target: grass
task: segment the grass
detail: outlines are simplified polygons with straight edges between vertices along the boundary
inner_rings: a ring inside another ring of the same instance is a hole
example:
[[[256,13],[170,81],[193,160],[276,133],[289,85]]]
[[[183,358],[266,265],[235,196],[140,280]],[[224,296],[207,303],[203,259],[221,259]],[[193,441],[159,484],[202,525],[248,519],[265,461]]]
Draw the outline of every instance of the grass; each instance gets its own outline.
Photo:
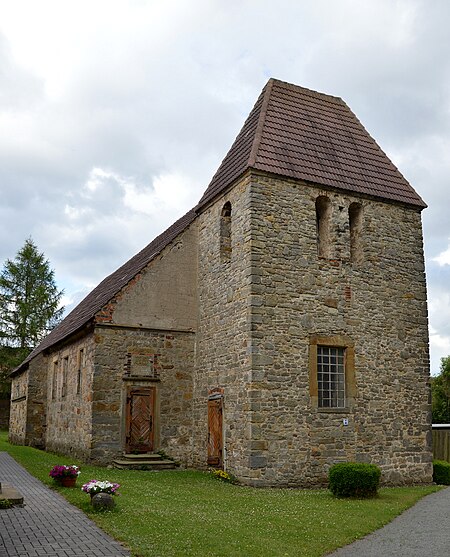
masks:
[[[27,447],[8,445],[6,433],[0,432],[0,451],[6,451],[42,482],[63,494],[68,500],[83,511],[103,529],[130,548],[135,556],[144,557],[202,556],[241,557],[271,557],[300,555],[304,557],[319,557],[383,526],[422,497],[440,489],[436,486],[381,489],[377,498],[364,500],[335,498],[326,490],[258,489],[233,485],[219,481],[207,473],[195,471],[165,471],[161,472],[125,471],[85,465],[66,458]],[[120,496],[116,498],[117,508],[112,512],[94,512],[88,498],[79,488],[91,478],[121,483]],[[54,464],[79,464],[82,472],[78,480],[78,488],[58,488],[48,474]]]

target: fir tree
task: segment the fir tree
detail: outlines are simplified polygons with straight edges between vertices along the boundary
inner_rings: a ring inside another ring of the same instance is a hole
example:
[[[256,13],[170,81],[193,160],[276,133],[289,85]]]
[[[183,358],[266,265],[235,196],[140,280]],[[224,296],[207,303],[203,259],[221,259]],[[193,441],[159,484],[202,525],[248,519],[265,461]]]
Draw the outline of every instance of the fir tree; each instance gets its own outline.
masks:
[[[59,291],[55,282],[54,273],[44,255],[40,253],[30,237],[17,254],[14,260],[7,260],[0,275],[0,346],[18,349],[17,354],[21,358],[27,355],[60,321],[64,308],[60,307],[60,303],[63,291]]]

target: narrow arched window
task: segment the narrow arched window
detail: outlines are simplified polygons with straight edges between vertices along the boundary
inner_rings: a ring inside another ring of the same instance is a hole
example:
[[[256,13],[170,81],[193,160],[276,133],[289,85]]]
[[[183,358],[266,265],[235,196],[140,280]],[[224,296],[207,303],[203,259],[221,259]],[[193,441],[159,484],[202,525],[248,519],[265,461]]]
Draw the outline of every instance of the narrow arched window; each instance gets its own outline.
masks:
[[[230,202],[226,202],[223,207],[221,212],[220,223],[220,257],[222,262],[230,261],[231,257],[231,253],[232,249],[231,244],[231,228],[232,208]]]
[[[317,239],[318,253],[319,257],[328,258],[330,257],[330,231],[331,209],[331,204],[329,198],[325,196],[319,196],[316,200],[316,217]]]
[[[357,263],[361,261],[363,256],[362,245],[362,207],[360,203],[355,202],[350,204],[348,212],[349,212],[350,241],[350,260]]]

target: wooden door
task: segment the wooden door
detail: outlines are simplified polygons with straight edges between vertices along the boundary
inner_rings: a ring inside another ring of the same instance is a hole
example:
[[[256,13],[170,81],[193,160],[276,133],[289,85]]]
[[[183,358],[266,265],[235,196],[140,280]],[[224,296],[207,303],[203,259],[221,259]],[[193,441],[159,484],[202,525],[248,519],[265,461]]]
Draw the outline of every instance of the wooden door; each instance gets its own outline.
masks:
[[[130,388],[127,398],[126,448],[126,452],[139,452],[141,453],[153,451],[154,445],[154,405],[155,397],[154,388]]]
[[[208,400],[208,457],[207,461],[208,465],[218,468],[223,468],[223,433],[222,429],[223,425],[223,398],[216,398],[218,399]]]

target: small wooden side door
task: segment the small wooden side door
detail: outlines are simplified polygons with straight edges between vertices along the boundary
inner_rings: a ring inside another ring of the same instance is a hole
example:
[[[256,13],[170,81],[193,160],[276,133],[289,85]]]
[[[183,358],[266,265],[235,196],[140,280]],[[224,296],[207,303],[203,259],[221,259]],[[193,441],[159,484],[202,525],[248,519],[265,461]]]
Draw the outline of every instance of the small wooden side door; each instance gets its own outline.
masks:
[[[129,388],[127,399],[126,426],[126,452],[149,452],[153,451],[154,445],[154,420],[155,388]]]
[[[218,468],[223,468],[223,462],[223,398],[218,398],[216,399],[208,400],[208,456],[207,461],[208,465]]]

